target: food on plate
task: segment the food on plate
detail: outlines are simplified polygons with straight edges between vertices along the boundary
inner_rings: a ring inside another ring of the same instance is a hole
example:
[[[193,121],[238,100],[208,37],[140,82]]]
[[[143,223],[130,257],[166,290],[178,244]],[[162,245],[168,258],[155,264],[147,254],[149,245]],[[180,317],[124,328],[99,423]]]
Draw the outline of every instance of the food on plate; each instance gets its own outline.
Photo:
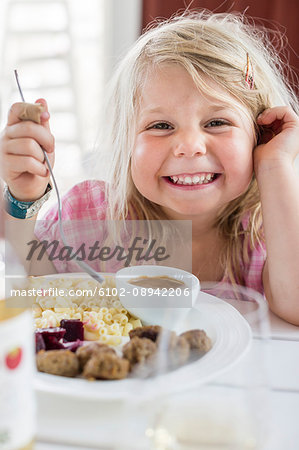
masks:
[[[96,379],[117,380],[125,378],[128,374],[130,365],[128,360],[120,357],[110,352],[106,351],[101,351],[99,352],[95,352],[85,365],[83,371],[83,377],[89,379]]]
[[[117,355],[114,349],[105,344],[97,343],[90,343],[78,348],[75,353],[68,350],[51,350],[47,351],[43,350],[39,351],[36,356],[36,363],[39,371],[48,373],[54,375],[58,375],[68,377],[74,377],[78,375],[90,380],[98,379],[115,380],[121,379],[126,377],[128,373],[130,365],[128,360]]]
[[[84,340],[84,332],[83,323],[81,320],[77,319],[62,319],[60,323],[60,327],[66,330],[64,337],[65,341],[71,342],[75,341],[78,339],[82,341]]]
[[[180,336],[176,336],[176,338],[170,340],[168,350],[168,364],[170,368],[174,368],[180,366],[184,364],[188,361],[190,354],[190,348],[189,344],[186,339]]]
[[[123,355],[130,363],[131,368],[136,364],[144,364],[151,357],[156,353],[157,347],[156,343],[149,339],[145,337],[141,338],[142,337],[134,336],[128,343],[123,346]]]
[[[39,287],[39,293],[36,297],[33,312],[35,319],[36,363],[39,371],[68,377],[80,376],[87,379],[118,380],[131,376],[149,376],[165,370],[172,370],[200,357],[211,348],[212,344],[210,339],[203,330],[190,330],[178,335],[173,331],[164,329],[159,325],[142,326],[140,320],[132,317],[118,299],[113,277],[107,277],[102,285],[90,279],[68,277],[55,278],[37,277],[31,279],[32,286]],[[139,277],[147,280],[153,278],[169,282],[179,282],[169,277]],[[122,344],[122,337],[130,337],[129,341],[121,349],[108,346]],[[83,290],[89,289],[89,293]],[[179,281],[180,285],[185,284]]]
[[[56,349],[62,349],[63,347],[61,344],[65,333],[65,329],[58,327],[54,327],[50,328],[37,329],[35,330],[36,350],[37,352],[41,349],[49,350]]]
[[[167,276],[139,276],[139,277],[132,279],[129,280],[129,283],[133,285],[146,288],[159,289],[168,289],[185,288],[187,287],[183,281]]]
[[[48,350],[50,351],[40,350],[36,356],[37,369],[42,372],[45,372],[49,374],[64,376],[69,377],[74,377],[79,374],[79,362],[76,354],[68,350]]]
[[[146,338],[151,339],[154,343],[162,329],[162,327],[158,325],[151,325],[149,326],[142,326],[130,331],[129,334],[130,340],[134,337]]]
[[[174,368],[184,364],[187,362],[190,354],[190,347],[187,341],[183,338],[177,335],[174,331],[166,330],[159,326],[159,330],[155,338],[156,346],[157,350],[161,351],[160,355],[156,351],[156,361],[153,363],[157,368],[160,363],[161,366],[161,361],[157,361],[159,357],[162,353],[164,361],[163,362],[164,368]],[[150,327],[141,327],[140,333],[142,336],[142,331],[148,332]]]
[[[150,362],[154,366],[160,363],[153,359],[157,355],[157,349],[160,349],[166,353],[167,357],[164,357],[164,366],[173,369],[187,363],[190,357],[199,356],[193,353],[204,353],[210,350],[212,344],[210,339],[203,330],[191,330],[178,336],[174,331],[166,330],[159,326],[144,326],[131,331],[129,334],[131,341],[123,347],[124,356],[130,360],[131,370],[136,363],[138,365]],[[148,349],[142,341],[148,341],[151,340],[155,345],[151,354],[145,353]],[[146,356],[142,358],[143,354],[142,351],[144,351]]]
[[[190,330],[181,334],[180,336],[184,337],[188,342],[192,351],[204,352],[204,353],[210,350],[212,346],[212,342],[211,340],[206,334],[204,330]]]
[[[39,333],[35,332],[35,345],[36,353],[40,351],[41,350],[46,350],[46,346],[43,338],[41,333]]]
[[[77,356],[79,360],[80,368],[82,370],[89,359],[95,354],[103,351],[105,352],[109,352],[113,354],[116,354],[115,350],[107,345],[99,342],[92,342],[94,343],[90,343],[87,345],[81,346],[76,352]]]
[[[118,296],[114,278],[106,275],[104,283],[100,284],[92,279],[80,278],[62,276],[58,278],[44,277],[31,277],[28,290],[34,293],[33,315],[36,329],[55,327],[61,327],[62,322],[64,327],[68,328],[70,333],[78,333],[77,339],[83,340],[80,336],[80,321],[83,325],[83,339],[89,341],[99,341],[113,345],[120,345],[122,336],[127,336],[131,330],[142,325],[140,320],[133,317],[129,313],[122,305]],[[78,320],[78,328],[73,324],[67,327],[68,322],[64,323],[63,320]],[[69,329],[72,327],[73,331]]]
[[[66,350],[76,351],[78,347],[82,345],[83,341],[79,339],[73,341],[69,341],[66,337],[66,330],[62,327],[54,327],[52,328],[35,329],[35,333],[36,351],[37,352],[42,349],[47,350],[65,349]],[[69,334],[69,339],[78,336],[74,334],[72,335]]]
[[[121,355],[118,354],[114,348],[99,342],[83,343],[73,352],[64,349],[48,350],[41,349],[37,354],[37,369],[51,374],[72,377],[77,375],[90,380],[98,379],[105,380],[117,380],[125,378],[130,373],[134,376],[146,376],[166,370],[172,370],[191,361],[190,356],[198,358],[211,348],[211,342],[203,330],[191,330],[178,335],[173,331],[165,330],[161,327],[153,326],[144,326],[131,333],[129,342],[123,346]],[[148,337],[150,330],[152,339]]]

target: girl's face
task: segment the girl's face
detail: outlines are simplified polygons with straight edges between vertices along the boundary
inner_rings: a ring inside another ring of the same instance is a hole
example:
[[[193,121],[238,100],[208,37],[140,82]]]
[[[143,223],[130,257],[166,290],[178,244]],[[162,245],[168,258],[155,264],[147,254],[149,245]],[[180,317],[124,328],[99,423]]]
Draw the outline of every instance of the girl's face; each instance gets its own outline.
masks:
[[[215,83],[206,79],[211,88],[211,97],[200,92],[187,72],[179,65],[169,65],[149,75],[143,88],[137,120],[137,133],[131,163],[131,171],[134,184],[140,193],[149,200],[160,205],[169,217],[175,219],[214,218],[220,208],[243,193],[247,188],[252,177],[253,169],[252,151],[254,146],[254,133],[250,120],[241,104],[236,109],[236,101],[232,96],[230,103],[213,98],[213,92],[224,93],[228,99],[226,92]]]

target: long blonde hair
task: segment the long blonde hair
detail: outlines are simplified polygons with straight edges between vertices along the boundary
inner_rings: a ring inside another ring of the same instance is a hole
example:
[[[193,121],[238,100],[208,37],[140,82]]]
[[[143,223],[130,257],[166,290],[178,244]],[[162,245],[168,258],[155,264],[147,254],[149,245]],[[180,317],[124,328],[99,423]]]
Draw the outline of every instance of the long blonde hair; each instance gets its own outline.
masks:
[[[142,196],[134,185],[131,175],[131,156],[134,144],[139,101],[145,79],[150,70],[169,63],[179,64],[189,73],[200,90],[209,94],[209,87],[204,81],[207,77],[214,81],[228,93],[230,99],[235,98],[237,104],[241,104],[251,119],[252,126],[257,135],[256,116],[266,108],[281,105],[289,105],[298,113],[299,109],[295,94],[284,78],[283,73],[283,65],[270,41],[266,30],[253,26],[242,14],[215,14],[204,10],[199,12],[187,13],[153,25],[142,35],[120,63],[110,83],[110,94],[107,98],[105,137],[105,146],[109,159],[110,166],[107,175],[107,193],[109,218],[115,220],[125,219],[129,216],[134,219],[153,220],[167,219],[160,207]],[[227,275],[232,282],[244,283],[239,261],[246,263],[249,249],[259,244],[263,239],[261,208],[257,183],[254,175],[246,192],[228,204],[219,214],[215,226],[226,242],[221,261]],[[245,73],[248,54],[254,71],[254,89],[249,89],[245,81]],[[244,231],[242,225],[242,219],[248,214],[248,225]]]

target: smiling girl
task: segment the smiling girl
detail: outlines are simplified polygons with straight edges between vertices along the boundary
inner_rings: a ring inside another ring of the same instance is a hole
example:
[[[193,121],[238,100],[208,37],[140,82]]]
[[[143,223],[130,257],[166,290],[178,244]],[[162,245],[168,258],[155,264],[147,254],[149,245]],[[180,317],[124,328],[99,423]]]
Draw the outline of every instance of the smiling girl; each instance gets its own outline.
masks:
[[[72,220],[81,218],[123,220],[130,218],[145,220],[192,220],[192,271],[203,282],[227,282],[240,284],[264,293],[271,310],[286,320],[299,325],[299,180],[293,163],[299,151],[298,101],[283,76],[280,62],[265,33],[246,22],[244,17],[231,14],[212,14],[204,12],[185,15],[161,23],[149,30],[139,39],[120,64],[111,83],[111,93],[108,101],[106,134],[110,165],[106,184],[100,181],[86,181],[76,186],[64,197],[63,218]],[[18,120],[20,104],[14,104],[9,114],[8,124],[2,136],[1,144],[4,161],[3,175],[9,191],[7,212],[21,220],[8,209],[12,197],[23,203],[37,200],[46,189],[49,179],[39,145],[43,146],[53,159],[53,139],[48,127],[48,116],[38,125]],[[50,226],[38,227],[35,234],[41,239],[58,237],[57,208],[52,208],[45,217]],[[55,269],[48,265],[43,268],[44,274]],[[31,271],[41,270],[32,261]],[[29,173],[32,184],[26,183]],[[56,269],[61,270],[57,261]]]

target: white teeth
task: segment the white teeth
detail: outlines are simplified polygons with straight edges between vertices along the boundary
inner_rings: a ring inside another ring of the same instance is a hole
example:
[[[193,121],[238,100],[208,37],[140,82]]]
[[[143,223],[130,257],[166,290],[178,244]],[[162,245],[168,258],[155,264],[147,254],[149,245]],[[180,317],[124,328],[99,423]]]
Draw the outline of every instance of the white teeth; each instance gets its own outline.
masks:
[[[206,184],[213,180],[214,174],[215,173],[208,173],[206,174],[190,176],[172,176],[170,177],[172,181],[176,184],[188,185],[205,184]]]

